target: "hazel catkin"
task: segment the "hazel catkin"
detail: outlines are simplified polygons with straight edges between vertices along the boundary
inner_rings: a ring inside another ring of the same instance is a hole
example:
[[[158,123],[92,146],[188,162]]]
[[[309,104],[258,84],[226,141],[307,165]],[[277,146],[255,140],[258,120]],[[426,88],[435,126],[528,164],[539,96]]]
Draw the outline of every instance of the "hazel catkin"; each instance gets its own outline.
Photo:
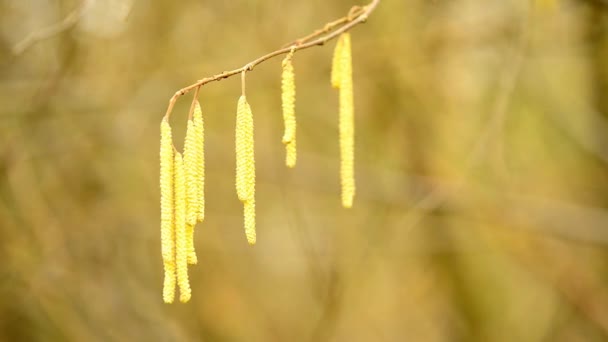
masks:
[[[341,199],[343,207],[348,208],[352,207],[355,191],[354,166],[354,135],[355,131],[354,114],[353,88],[352,75],[352,63],[350,33],[343,33],[341,37],[341,52],[339,61],[339,135],[341,160],[340,167],[341,189]]]
[[[292,169],[296,163],[296,128],[295,105],[295,82],[294,69],[292,63],[293,50],[285,58],[282,63],[282,76],[281,89],[282,109],[285,129],[282,141],[286,146],[286,165]]]
[[[244,95],[239,98],[237,108],[236,135],[236,187],[238,198],[242,203],[254,197],[255,187],[255,169],[254,150],[253,119],[251,109]]]
[[[161,199],[160,203],[161,209],[161,251],[164,269],[163,296],[164,302],[169,303],[173,302],[175,294],[176,280],[175,257],[175,235],[174,226],[175,222],[174,213],[174,169],[172,135],[171,128],[167,120],[163,119],[161,123],[160,158],[160,187]]]
[[[248,242],[253,245],[256,241],[255,236],[255,171],[253,118],[250,106],[246,101],[246,97],[243,95],[238,99],[237,109],[236,132],[236,185],[237,195],[239,199],[244,205],[244,218],[245,230]]]
[[[182,156],[178,151],[175,155],[174,165],[175,169],[174,173],[175,199],[175,248],[176,252],[175,261],[177,273],[177,281],[180,291],[180,302],[186,302],[190,300],[191,292],[188,276],[188,241],[186,215],[186,204],[187,200],[186,193],[186,183],[184,166]]]
[[[199,193],[197,165],[198,161],[198,152],[196,143],[197,133],[193,120],[189,119],[187,122],[187,127],[184,145],[184,156],[183,154],[186,180],[187,206],[186,219],[188,224],[192,226],[196,224],[197,220],[198,209],[199,201],[198,202]]]
[[[200,104],[196,101],[193,115],[193,119],[196,135],[195,144],[197,153],[196,172],[197,176],[198,194],[197,219],[200,223],[204,221],[205,213],[205,165],[204,142],[204,121]]]

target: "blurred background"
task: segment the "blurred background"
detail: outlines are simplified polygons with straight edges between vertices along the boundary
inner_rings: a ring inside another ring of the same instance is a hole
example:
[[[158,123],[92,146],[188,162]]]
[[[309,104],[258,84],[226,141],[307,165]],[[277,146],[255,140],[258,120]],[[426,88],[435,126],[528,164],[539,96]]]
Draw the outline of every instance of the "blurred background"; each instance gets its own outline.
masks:
[[[163,304],[159,217],[159,125],[171,95],[200,78],[243,65],[346,14],[355,3],[347,0],[185,1],[90,0],[82,1],[2,0],[0,12],[0,341],[608,341],[608,0],[438,0],[382,1],[367,23],[352,29],[356,124],[356,165],[357,195],[352,210],[340,206],[337,92],[328,84],[333,43],[297,52],[294,58],[297,85],[298,161],[295,169],[285,168],[280,103],[280,56],[256,67],[247,77],[247,95],[255,118],[256,132],[258,244],[248,247],[243,230],[242,207],[234,190],[234,134],[236,103],[241,91],[239,76],[203,86],[199,95],[206,121],[207,216],[194,234],[199,263],[189,269],[193,295],[190,303]],[[172,116],[175,145],[181,150],[191,94],[179,99]]]

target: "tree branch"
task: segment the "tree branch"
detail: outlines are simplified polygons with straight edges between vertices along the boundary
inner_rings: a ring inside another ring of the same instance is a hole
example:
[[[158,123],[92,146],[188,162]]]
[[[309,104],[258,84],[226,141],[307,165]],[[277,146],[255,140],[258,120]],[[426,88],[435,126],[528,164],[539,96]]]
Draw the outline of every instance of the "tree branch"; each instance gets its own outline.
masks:
[[[168,120],[170,116],[175,103],[180,96],[184,95],[193,89],[199,88],[205,84],[214,81],[218,81],[242,73],[250,71],[257,65],[276,56],[288,53],[293,50],[296,51],[305,49],[319,45],[323,45],[328,41],[333,39],[357,25],[366,21],[368,17],[379,4],[380,0],[372,0],[372,2],[366,6],[362,7],[356,6],[352,8],[347,16],[328,23],[324,27],[304,37],[299,39],[285,47],[269,53],[254,60],[239,68],[229,71],[225,71],[219,74],[201,79],[192,84],[177,91],[170,100],[165,116]],[[339,25],[344,25],[339,28],[332,32],[330,32]]]
[[[75,25],[85,12],[91,2],[90,0],[84,0],[76,9],[71,12],[61,21],[53,25],[31,33],[13,47],[13,53],[18,56],[35,43],[47,39],[68,29]]]

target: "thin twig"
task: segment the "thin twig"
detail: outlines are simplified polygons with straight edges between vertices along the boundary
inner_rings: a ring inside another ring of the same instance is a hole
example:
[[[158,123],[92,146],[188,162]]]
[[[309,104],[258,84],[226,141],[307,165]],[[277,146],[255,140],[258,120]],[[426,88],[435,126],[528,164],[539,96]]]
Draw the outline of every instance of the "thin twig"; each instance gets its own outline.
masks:
[[[300,44],[296,43],[272,52],[258,58],[242,67],[229,71],[225,71],[219,74],[201,79],[190,85],[179,90],[171,97],[165,116],[168,119],[178,98],[195,88],[200,87],[209,82],[222,80],[243,72],[251,71],[257,65],[273,57],[294,51],[302,50],[319,45],[323,45],[328,41],[337,37],[341,34],[351,29],[355,26],[366,21],[369,16],[379,4],[380,0],[372,0],[372,2],[363,8],[359,14],[356,8],[350,11],[346,21],[338,20],[345,24],[334,31],[314,40]],[[314,33],[299,40],[300,41],[323,34],[324,32],[318,34]],[[340,24],[335,24],[332,28],[338,25]]]
[[[199,94],[200,87],[197,87],[195,90],[193,97],[193,98],[189,111],[188,120],[191,120],[193,115],[193,113],[196,103],[198,96],[198,92]]]
[[[283,47],[288,47],[294,45],[300,45],[313,39],[317,37],[330,32],[336,27],[352,21],[360,15],[362,14],[366,7],[355,6],[350,10],[348,15],[338,19],[326,24],[323,28],[319,29],[308,35],[304,37],[298,39],[290,43],[284,45]]]
[[[13,47],[13,53],[18,56],[35,43],[47,39],[64,31],[70,28],[77,23],[79,19],[83,16],[91,1],[92,0],[83,0],[80,6],[67,15],[63,20],[53,25],[31,33]]]
[[[241,84],[242,96],[246,97],[246,70],[243,70],[241,73]]]

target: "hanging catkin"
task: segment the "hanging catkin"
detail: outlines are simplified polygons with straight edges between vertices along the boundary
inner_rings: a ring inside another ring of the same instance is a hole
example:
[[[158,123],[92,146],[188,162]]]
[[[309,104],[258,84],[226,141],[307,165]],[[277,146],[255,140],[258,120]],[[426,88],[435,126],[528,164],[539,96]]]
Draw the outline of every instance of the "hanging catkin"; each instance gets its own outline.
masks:
[[[244,205],[244,219],[246,235],[249,243],[254,245],[255,241],[255,172],[253,119],[251,109],[244,95],[239,98],[237,107],[236,138],[236,185],[237,195],[239,199]]]
[[[196,137],[195,141],[197,154],[196,170],[198,182],[198,206],[197,219],[200,223],[204,221],[205,209],[205,166],[204,143],[204,121],[201,108],[199,102],[196,100],[193,116],[194,125],[196,132]]]
[[[282,141],[286,146],[286,165],[291,168],[295,167],[296,161],[296,128],[295,105],[295,80],[292,62],[293,50],[285,58],[282,63],[282,107],[285,130]]]
[[[176,255],[175,260],[177,272],[177,280],[180,290],[180,301],[185,302],[190,301],[191,293],[188,276],[188,243],[186,215],[187,205],[185,171],[182,156],[179,152],[175,152],[174,170],[175,176],[174,180],[175,192],[175,243]]]
[[[161,208],[161,251],[164,268],[163,301],[167,303],[172,303],[175,295],[176,279],[175,254],[175,233],[174,229],[175,225],[174,210],[174,169],[172,135],[171,128],[167,120],[163,119],[161,123],[160,160],[160,178]]]
[[[340,88],[340,68],[344,36],[346,34],[342,34],[338,39],[334,50],[332,59],[331,78],[331,84],[333,88]]]
[[[196,141],[197,135],[195,125],[192,119],[188,119],[186,134],[184,145],[184,162],[186,178],[187,208],[186,220],[188,224],[194,226],[197,221],[198,207],[199,203],[198,200],[199,194],[197,165],[198,163],[198,154]]]
[[[351,41],[349,33],[343,33],[341,37],[341,52],[339,60],[339,77],[340,81],[339,86],[339,135],[341,159],[340,173],[341,179],[341,197],[343,207],[348,208],[352,207],[355,191],[354,168],[354,112],[353,93],[352,70]]]
[[[237,194],[240,201],[244,202],[254,197],[255,187],[255,170],[254,149],[253,126],[253,119],[251,110],[244,95],[239,98],[237,108],[236,137],[236,184]]]

